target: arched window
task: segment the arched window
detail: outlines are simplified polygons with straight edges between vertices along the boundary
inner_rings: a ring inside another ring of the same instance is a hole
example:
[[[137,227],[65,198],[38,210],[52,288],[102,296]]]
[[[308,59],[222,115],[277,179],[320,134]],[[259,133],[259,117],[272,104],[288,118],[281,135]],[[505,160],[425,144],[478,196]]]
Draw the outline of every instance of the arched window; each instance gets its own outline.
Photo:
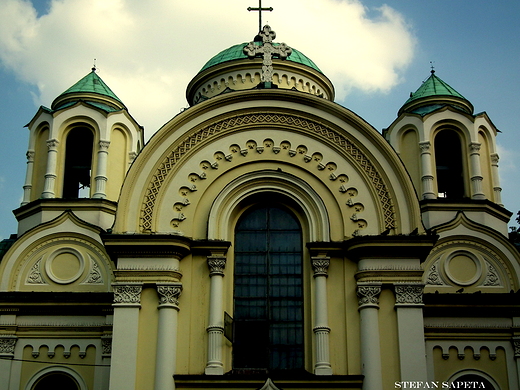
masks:
[[[81,126],[70,131],[67,137],[66,144],[65,165],[63,189],[63,198],[79,198],[81,193],[80,190],[89,189],[90,187],[92,163],[93,143],[93,133],[87,128]],[[85,193],[85,197],[89,197],[89,193]]]
[[[65,373],[61,372],[52,372],[39,378],[31,390],[57,390],[55,389],[64,390],[79,390],[80,388],[78,384],[75,379]]]
[[[455,385],[459,386],[454,388],[471,388],[480,389],[493,390],[497,390],[497,388],[491,384],[489,380],[480,375],[476,374],[466,374],[457,378],[457,379],[453,380],[453,384],[457,384]]]
[[[290,211],[278,205],[264,204],[246,211],[238,221],[235,232],[234,309],[233,369],[254,369],[283,370],[304,368],[303,338],[303,321],[302,230],[298,221]]]
[[[459,135],[454,130],[442,130],[435,136],[435,149],[436,171],[438,194],[439,198],[461,199],[464,195],[464,183],[462,153],[462,147]]]

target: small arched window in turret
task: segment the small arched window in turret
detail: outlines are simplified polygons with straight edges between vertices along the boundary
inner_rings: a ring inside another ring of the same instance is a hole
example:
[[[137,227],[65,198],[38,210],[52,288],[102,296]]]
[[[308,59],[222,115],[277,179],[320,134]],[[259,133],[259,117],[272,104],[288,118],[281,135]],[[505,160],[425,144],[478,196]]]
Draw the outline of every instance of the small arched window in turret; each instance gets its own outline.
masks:
[[[441,130],[436,136],[434,145],[435,149],[436,173],[438,193],[438,198],[460,199],[464,197],[464,180],[463,171],[462,146],[460,138],[457,132],[449,129]]]
[[[63,194],[63,198],[69,198],[90,197],[90,192],[92,163],[93,143],[93,132],[89,129],[85,127],[78,127],[71,130],[68,135],[66,141],[65,166],[64,173]]]

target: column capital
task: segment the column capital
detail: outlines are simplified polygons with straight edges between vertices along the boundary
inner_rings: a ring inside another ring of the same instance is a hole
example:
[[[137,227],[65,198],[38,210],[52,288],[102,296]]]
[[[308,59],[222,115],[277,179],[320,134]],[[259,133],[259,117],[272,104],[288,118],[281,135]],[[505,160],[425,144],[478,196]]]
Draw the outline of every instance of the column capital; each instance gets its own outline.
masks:
[[[429,141],[421,141],[423,142],[419,142],[419,147],[422,153],[429,153],[430,151],[431,146],[431,142]]]
[[[424,288],[424,284],[401,284],[403,285],[395,284],[395,291],[396,299],[395,306],[399,307],[409,306],[416,307],[424,305],[422,300]]]
[[[110,145],[110,141],[104,140],[100,140],[98,144],[99,146],[99,150],[102,151],[107,151]]]
[[[49,150],[51,150],[56,151],[59,144],[59,140],[57,139],[50,139],[46,141],[47,146]]]
[[[0,357],[14,357],[15,346],[18,338],[16,336],[10,335],[0,335]]]
[[[327,257],[321,256],[319,257],[311,257],[311,262],[314,272],[314,277],[321,276],[328,276],[328,268],[330,264],[330,257]]]
[[[142,285],[138,284],[129,284],[121,285],[113,284],[114,296],[114,305],[121,306],[140,306],[140,301],[142,289]]]
[[[478,153],[480,151],[481,147],[481,143],[475,142],[471,142],[469,145],[470,149],[470,153]]]
[[[382,291],[381,284],[377,284],[363,285],[358,284],[357,289],[357,293],[358,299],[359,309],[370,307],[379,308],[379,295]]]
[[[226,260],[227,260],[225,256],[217,255],[210,255],[212,256],[207,256],[207,262],[210,273],[210,277],[215,275],[219,275],[224,276],[224,271],[226,264]]]
[[[26,153],[26,155],[28,162],[34,162],[35,152],[34,150],[28,150]]]
[[[162,284],[157,286],[157,290],[160,299],[159,304],[159,308],[164,307],[172,307],[179,311],[179,302],[178,300],[181,294],[182,290],[182,284]]]
[[[514,352],[514,357],[516,358],[520,358],[520,336],[514,336],[511,340],[513,346]]]

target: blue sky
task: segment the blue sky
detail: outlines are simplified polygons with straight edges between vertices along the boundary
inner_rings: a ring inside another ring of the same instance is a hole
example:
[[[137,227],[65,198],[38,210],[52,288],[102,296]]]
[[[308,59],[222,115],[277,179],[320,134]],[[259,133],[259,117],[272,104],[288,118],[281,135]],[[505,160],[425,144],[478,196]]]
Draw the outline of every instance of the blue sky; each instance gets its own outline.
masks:
[[[20,205],[25,176],[28,131],[25,127],[41,104],[49,106],[54,98],[89,72],[95,57],[100,76],[126,104],[139,123],[145,125],[147,138],[185,105],[185,86],[211,56],[234,44],[251,40],[257,29],[257,15],[246,11],[246,7],[257,5],[254,0],[196,0],[188,3],[178,0],[168,2],[117,0],[66,0],[54,1],[3,0],[0,12],[0,204],[0,240],[16,232],[16,221],[11,211]],[[277,41],[285,42],[309,56],[335,83],[338,102],[358,114],[380,131],[394,120],[399,108],[430,74],[430,61],[434,62],[436,74],[473,103],[476,112],[486,111],[500,132],[498,140],[503,201],[506,208],[516,213],[520,208],[519,194],[520,137],[520,0],[487,1],[483,0],[362,0],[273,0],[263,2],[263,6],[273,6],[275,11],[263,17],[277,33]]]

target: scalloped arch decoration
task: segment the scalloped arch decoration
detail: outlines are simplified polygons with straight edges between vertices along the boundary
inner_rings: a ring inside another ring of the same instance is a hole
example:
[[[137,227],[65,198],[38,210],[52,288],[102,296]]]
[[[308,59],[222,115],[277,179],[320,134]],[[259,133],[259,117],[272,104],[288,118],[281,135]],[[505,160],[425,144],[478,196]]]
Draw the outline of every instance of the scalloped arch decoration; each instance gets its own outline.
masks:
[[[366,155],[354,144],[348,139],[337,131],[317,122],[296,116],[277,113],[255,113],[240,115],[219,121],[202,128],[188,136],[166,156],[154,174],[142,201],[139,225],[142,232],[151,232],[153,228],[153,217],[155,202],[167,177],[180,159],[193,148],[215,134],[224,134],[241,126],[253,124],[280,124],[305,130],[331,142],[344,151],[360,169],[366,174],[375,190],[380,201],[384,216],[384,224],[387,229],[395,228],[396,222],[395,210],[390,193],[381,175]]]

